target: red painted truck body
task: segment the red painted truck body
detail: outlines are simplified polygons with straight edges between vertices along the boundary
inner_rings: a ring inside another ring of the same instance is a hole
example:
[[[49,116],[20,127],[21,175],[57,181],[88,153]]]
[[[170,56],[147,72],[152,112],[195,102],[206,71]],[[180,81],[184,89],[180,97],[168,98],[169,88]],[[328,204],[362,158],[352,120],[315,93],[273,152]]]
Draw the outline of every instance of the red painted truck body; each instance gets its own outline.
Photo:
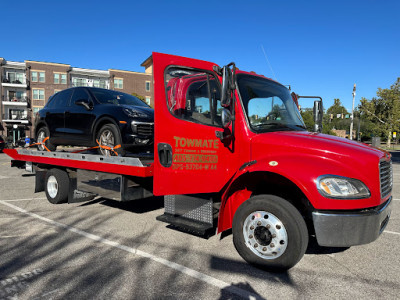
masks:
[[[305,224],[309,234],[315,235],[319,244],[323,246],[348,246],[367,243],[376,239],[384,229],[390,216],[392,176],[390,154],[382,150],[342,138],[299,130],[289,130],[257,132],[250,125],[250,120],[238,84],[233,93],[231,105],[227,108],[234,115],[234,119],[229,126],[222,127],[220,113],[223,108],[218,104],[223,78],[214,63],[158,53],[153,53],[153,67],[155,111],[154,130],[155,136],[154,161],[133,166],[97,161],[83,161],[78,158],[63,158],[23,154],[10,149],[4,151],[15,160],[31,162],[42,169],[59,168],[69,171],[81,169],[152,180],[152,193],[158,196],[181,195],[188,198],[173,198],[172,203],[187,203],[199,195],[210,200],[203,205],[212,205],[213,221],[206,221],[220,232],[233,228],[235,247],[248,262],[271,269],[288,269],[299,261],[304,252],[309,237],[301,239],[302,246],[297,258],[290,260],[284,256],[292,254],[290,247],[292,230],[289,223],[285,228],[287,235],[280,241],[289,244],[282,253],[268,250],[277,232],[266,229],[269,225],[260,221],[256,230],[243,228],[248,220],[244,211],[253,202],[266,204],[256,209],[256,219],[265,212],[273,211],[269,219],[277,218],[274,224],[285,224],[284,220],[291,217],[283,216],[279,221],[279,210],[268,204],[280,198],[295,208]],[[358,197],[327,197],[321,190],[320,179],[329,176],[351,182],[361,182],[366,196]],[[183,213],[179,216],[175,205],[167,214],[170,218],[162,219],[173,224],[176,217],[181,217],[185,222],[175,221],[178,227],[190,226],[191,214]],[[236,70],[236,76],[253,76],[281,89],[279,84],[263,76]],[[193,101],[209,102],[210,111],[201,111],[207,104],[197,110]],[[243,238],[247,245],[241,248],[242,239],[234,237],[242,233],[251,235]],[[200,95],[206,89],[210,95],[208,100]],[[194,217],[194,222],[204,222],[201,217]],[[228,138],[220,139],[222,131]],[[253,250],[262,245],[264,250]],[[298,110],[295,98],[292,103]],[[240,214],[245,215],[240,222]]]

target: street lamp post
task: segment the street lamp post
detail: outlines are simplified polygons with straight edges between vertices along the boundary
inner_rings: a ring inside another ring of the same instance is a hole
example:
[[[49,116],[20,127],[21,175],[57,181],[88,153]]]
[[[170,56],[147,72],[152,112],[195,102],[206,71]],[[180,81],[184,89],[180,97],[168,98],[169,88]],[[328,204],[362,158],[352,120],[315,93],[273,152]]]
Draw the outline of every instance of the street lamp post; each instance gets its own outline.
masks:
[[[354,84],[353,91],[352,96],[353,94],[352,110],[351,118],[350,133],[350,140],[354,139],[353,138],[353,129],[354,113],[354,107],[356,91],[356,84]]]

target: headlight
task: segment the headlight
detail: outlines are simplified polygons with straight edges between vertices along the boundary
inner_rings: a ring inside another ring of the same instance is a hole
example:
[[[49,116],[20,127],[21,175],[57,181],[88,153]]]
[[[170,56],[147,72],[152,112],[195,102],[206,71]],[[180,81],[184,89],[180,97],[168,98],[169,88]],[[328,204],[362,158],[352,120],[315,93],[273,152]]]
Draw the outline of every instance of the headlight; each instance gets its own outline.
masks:
[[[364,183],[356,179],[349,178],[333,175],[324,175],[317,178],[317,188],[321,195],[328,198],[341,199],[355,199],[370,198],[370,192]]]
[[[137,111],[133,109],[124,108],[123,111],[124,113],[130,117],[136,118],[140,117],[141,118],[148,118],[148,115],[141,112]]]

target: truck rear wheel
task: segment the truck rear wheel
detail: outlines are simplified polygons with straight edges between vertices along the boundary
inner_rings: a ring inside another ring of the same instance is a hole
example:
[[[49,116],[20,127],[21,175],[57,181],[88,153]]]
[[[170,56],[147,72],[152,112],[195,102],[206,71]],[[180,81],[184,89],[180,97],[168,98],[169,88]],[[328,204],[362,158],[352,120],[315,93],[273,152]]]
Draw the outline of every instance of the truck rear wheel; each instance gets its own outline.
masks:
[[[49,202],[53,204],[58,204],[67,202],[68,197],[69,183],[69,177],[66,171],[54,168],[48,171],[45,178],[45,190],[46,196]]]
[[[298,263],[305,253],[308,243],[308,231],[304,219],[295,207],[290,203],[284,199],[273,195],[260,195],[251,198],[243,203],[235,213],[233,221],[233,242],[239,254],[248,262],[258,267],[271,271],[283,271],[289,269]]]

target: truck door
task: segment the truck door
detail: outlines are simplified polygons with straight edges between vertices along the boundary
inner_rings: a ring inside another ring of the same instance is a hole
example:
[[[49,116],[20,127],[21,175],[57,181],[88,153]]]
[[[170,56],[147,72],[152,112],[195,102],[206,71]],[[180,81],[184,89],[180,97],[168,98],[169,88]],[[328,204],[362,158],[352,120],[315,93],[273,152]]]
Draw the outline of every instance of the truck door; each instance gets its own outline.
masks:
[[[214,63],[157,53],[153,53],[154,94],[155,116],[154,195],[163,195],[204,193],[219,192],[238,168],[234,162],[236,154],[232,149],[232,143],[223,143],[216,135],[216,131],[223,131],[221,123],[221,116],[222,108],[220,102],[221,85],[219,77],[213,70]]]

